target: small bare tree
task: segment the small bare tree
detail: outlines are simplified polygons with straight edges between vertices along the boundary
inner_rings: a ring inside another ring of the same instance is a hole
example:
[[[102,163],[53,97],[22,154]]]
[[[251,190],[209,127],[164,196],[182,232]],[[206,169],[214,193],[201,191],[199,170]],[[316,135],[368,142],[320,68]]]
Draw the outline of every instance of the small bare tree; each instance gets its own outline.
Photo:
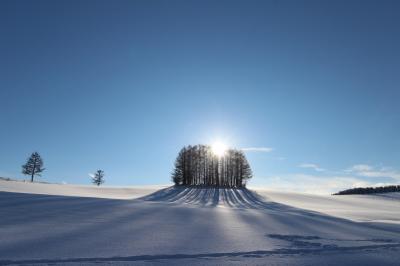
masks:
[[[102,170],[97,170],[94,174],[94,176],[92,178],[92,183],[98,186],[99,186],[105,182],[104,177],[104,171]]]
[[[42,176],[39,174],[45,170],[45,168],[43,168],[43,161],[40,156],[37,152],[35,152],[31,154],[31,155],[28,159],[26,164],[22,165],[22,173],[25,175],[30,175],[31,177],[31,181],[32,183],[35,175]]]

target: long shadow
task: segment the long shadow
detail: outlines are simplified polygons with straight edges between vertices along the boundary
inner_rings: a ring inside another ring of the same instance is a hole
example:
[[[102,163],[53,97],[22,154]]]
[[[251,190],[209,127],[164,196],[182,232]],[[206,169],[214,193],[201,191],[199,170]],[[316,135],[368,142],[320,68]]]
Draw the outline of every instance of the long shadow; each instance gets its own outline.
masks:
[[[265,209],[279,211],[288,211],[298,209],[287,205],[277,203],[266,199],[254,192],[245,188],[228,188],[206,187],[194,187],[186,186],[188,187],[170,186],[172,187],[165,188],[143,197],[136,199],[137,200],[141,200],[155,202],[184,203],[198,205],[204,207],[212,207],[221,206],[240,209]]]
[[[383,249],[394,249],[400,247],[400,243],[388,243],[386,244],[376,244],[357,246],[342,247],[332,246],[311,246],[311,248],[280,248],[272,250],[260,250],[241,252],[202,253],[194,254],[170,254],[148,255],[124,256],[106,257],[84,258],[49,259],[16,260],[0,260],[0,265],[14,265],[45,264],[68,263],[86,263],[117,262],[127,262],[144,261],[165,260],[190,259],[213,258],[228,258],[235,257],[252,258],[250,257],[259,258],[275,255],[298,255],[334,253],[339,253],[359,251],[369,251]]]
[[[269,213],[274,213],[280,216],[280,222],[287,223],[299,220],[295,217],[303,217],[303,226],[307,226],[307,224],[312,224],[313,221],[317,221],[330,224],[339,223],[343,225],[356,225],[356,222],[346,219],[328,215],[315,211],[295,207],[275,202],[261,196],[254,191],[244,188],[226,188],[189,186],[171,186],[160,190],[141,198],[135,200],[140,200],[154,202],[164,202],[176,204],[190,204],[202,207],[209,208],[220,206],[233,209],[244,210],[252,209],[266,211]],[[357,226],[368,227],[375,230],[383,230],[398,235],[400,232],[400,227],[397,225],[388,225],[384,223],[380,224],[376,223],[363,223]],[[247,221],[254,226],[255,220]],[[250,219],[245,214],[243,219]],[[291,220],[285,215],[290,215]],[[296,222],[298,227],[298,222]]]
[[[348,229],[355,230],[361,227],[353,222],[270,201],[250,190],[244,189],[205,187],[169,187],[136,200],[112,200],[74,197],[37,195],[9,193],[0,193],[0,203],[9,202],[13,195],[17,198],[13,208],[0,209],[0,214],[3,214],[1,226],[10,226],[14,223],[22,224],[22,220],[30,221],[33,225],[40,224],[44,218],[59,222],[68,230],[53,234],[47,235],[44,244],[36,243],[37,238],[27,239],[23,246],[36,245],[48,249],[48,244],[56,243],[66,237],[77,240],[96,236],[93,240],[104,239],[113,237],[114,241],[127,241],[126,237],[127,233],[148,232],[161,225],[157,221],[166,217],[175,218],[178,214],[187,219],[189,214],[196,214],[196,210],[189,208],[167,208],[162,204],[149,204],[139,208],[141,201],[158,202],[168,202],[176,204],[187,203],[210,208],[220,206],[245,210],[251,209],[272,211],[275,215],[269,221],[273,220],[281,224],[292,223],[291,226],[301,233],[300,226],[317,226],[314,222],[318,220],[322,224],[328,229],[336,221],[339,226],[351,225]],[[289,247],[270,250],[261,250],[238,252],[183,254],[138,255],[123,257],[54,259],[36,260],[0,260],[0,265],[46,263],[71,263],[127,261],[184,259],[201,258],[238,257],[267,256],[277,254],[305,254],[320,253],[328,251],[338,252],[353,251],[400,247],[400,243],[385,239],[385,244],[378,239],[356,240],[360,241],[369,241],[373,243],[348,247],[328,245],[324,245],[324,240],[335,241],[340,244],[344,241],[324,238],[317,232],[313,232],[314,236],[278,235],[278,231],[266,236],[273,240],[289,242]],[[256,230],[260,229],[260,235],[264,234],[265,219],[255,219],[250,215],[256,212],[235,212],[235,215],[243,215],[242,219]],[[75,227],[68,228],[69,223],[76,224],[76,213],[82,213],[81,222],[87,222]],[[20,248],[15,245],[9,245],[6,250],[2,250],[3,254],[7,254],[15,249]],[[24,207],[26,199],[36,203]],[[108,230],[102,235],[104,228],[122,229],[113,231]],[[91,222],[93,218],[98,218],[98,222]],[[146,238],[147,234],[141,234],[141,238]],[[136,223],[140,222],[132,229],[131,225]],[[384,231],[380,231],[373,234],[375,236]],[[308,218],[297,220],[301,216]],[[171,219],[175,224],[178,219]],[[202,235],[204,230],[198,230]],[[217,212],[209,212],[216,215]],[[43,229],[39,226],[34,228]],[[68,213],[72,214],[69,218]]]

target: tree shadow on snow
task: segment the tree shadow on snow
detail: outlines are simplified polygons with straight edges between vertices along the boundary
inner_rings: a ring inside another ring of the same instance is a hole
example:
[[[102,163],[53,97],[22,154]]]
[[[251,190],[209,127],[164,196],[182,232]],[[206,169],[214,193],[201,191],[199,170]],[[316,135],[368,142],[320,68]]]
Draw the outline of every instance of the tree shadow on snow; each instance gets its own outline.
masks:
[[[131,263],[139,261],[154,261],[168,263],[168,260],[196,259],[229,258],[263,258],[276,255],[280,256],[285,255],[317,255],[319,254],[338,253],[368,251],[383,249],[395,249],[400,247],[400,243],[386,243],[384,244],[378,244],[355,246],[339,247],[334,245],[328,246],[312,246],[312,248],[305,247],[293,248],[281,248],[270,250],[259,250],[239,252],[230,252],[186,254],[182,253],[178,254],[139,255],[135,256],[120,256],[108,257],[76,258],[54,259],[43,259],[21,260],[0,260],[0,265],[28,265],[37,264],[52,265],[70,263],[76,264],[101,263],[107,263],[126,262]]]
[[[389,231],[397,235],[400,233],[400,226],[383,223],[372,223],[367,222],[359,223],[346,219],[332,216],[319,212],[295,207],[272,201],[265,197],[258,194],[254,191],[244,188],[222,188],[212,187],[186,186],[173,186],[159,190],[146,196],[137,199],[135,200],[153,202],[170,203],[179,205],[184,204],[188,204],[207,208],[222,207],[243,210],[251,210],[251,209],[264,211],[271,215],[274,215],[274,219],[285,225],[302,229],[309,229],[310,225],[323,223],[333,227],[338,226],[354,226],[379,230]],[[253,226],[259,223],[258,226],[263,227],[265,224],[262,219],[254,219],[250,216],[246,214],[238,212],[237,214],[246,222]]]
[[[370,226],[365,223],[361,224],[311,211],[297,208],[271,201],[253,191],[243,188],[187,187],[176,187],[172,186],[158,191],[136,200],[117,200],[41,195],[10,193],[0,193],[0,213],[3,217],[0,223],[4,227],[29,221],[36,226],[44,217],[60,224],[67,231],[62,231],[58,234],[46,236],[46,241],[35,245],[46,249],[48,243],[55,243],[66,236],[70,239],[83,239],[104,233],[108,240],[123,241],[129,233],[141,231],[146,232],[161,225],[156,222],[162,217],[195,215],[194,209],[178,208],[164,208],[163,204],[146,205],[142,208],[141,200],[155,203],[190,204],[208,208],[221,207],[243,210],[262,210],[269,218],[260,217],[258,212],[236,211],[232,214],[254,229],[260,231],[260,235],[268,238],[277,243],[278,248],[267,250],[258,250],[238,252],[227,252],[179,254],[160,254],[108,257],[23,260],[0,260],[0,265],[41,263],[45,264],[58,263],[78,263],[131,261],[149,261],[183,259],[238,257],[264,257],[274,255],[318,254],[328,252],[347,252],[399,248],[400,243],[394,240],[382,238],[372,238],[370,232]],[[349,239],[341,239],[329,236],[336,235],[331,232],[321,232],[321,229],[336,229],[343,234],[348,231]],[[274,222],[278,230],[265,234],[270,222]],[[24,247],[31,246],[37,240],[28,238],[24,243]],[[289,229],[295,232],[307,232],[311,235],[298,235],[285,232]],[[11,245],[2,250],[3,254],[14,251],[15,247]],[[135,224],[135,231],[128,230],[127,224]],[[104,231],[104,228],[121,228],[121,232],[117,230]],[[68,228],[68,224],[80,223],[80,226]],[[360,238],[367,232],[371,236],[367,239]],[[384,232],[375,229],[374,237]],[[216,214],[212,211],[207,219],[213,219],[211,214]],[[81,220],[75,221],[78,213]],[[396,231],[385,229],[386,234],[391,231]],[[277,234],[283,232],[287,234]]]
[[[172,186],[167,188],[159,190],[151,194],[137,199],[137,200],[141,200],[155,202],[161,202],[193,204],[203,207],[213,207],[220,206],[241,209],[263,209],[285,211],[298,209],[290,206],[271,201],[253,191],[243,188],[228,188],[206,187],[190,187],[192,186],[182,187]]]

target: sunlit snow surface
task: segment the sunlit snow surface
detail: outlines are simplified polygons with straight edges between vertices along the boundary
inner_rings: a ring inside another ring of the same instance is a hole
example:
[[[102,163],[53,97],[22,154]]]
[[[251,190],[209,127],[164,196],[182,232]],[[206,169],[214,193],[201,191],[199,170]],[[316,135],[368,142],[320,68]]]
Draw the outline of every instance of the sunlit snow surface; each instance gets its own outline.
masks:
[[[400,265],[400,199],[397,193],[363,196],[320,196],[260,190],[197,188],[151,187],[110,188],[102,187],[44,184],[33,184],[9,181],[0,181],[0,221],[0,265],[111,265],[150,265],[157,264],[180,265],[356,265]]]

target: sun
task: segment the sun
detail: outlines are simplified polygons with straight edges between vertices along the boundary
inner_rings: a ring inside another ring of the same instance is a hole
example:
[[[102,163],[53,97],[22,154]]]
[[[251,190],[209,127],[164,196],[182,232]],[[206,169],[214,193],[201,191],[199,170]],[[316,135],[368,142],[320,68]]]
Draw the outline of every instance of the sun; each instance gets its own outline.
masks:
[[[224,156],[225,153],[227,149],[227,147],[224,143],[217,141],[218,142],[214,142],[211,147],[212,151],[216,156],[220,157]]]

